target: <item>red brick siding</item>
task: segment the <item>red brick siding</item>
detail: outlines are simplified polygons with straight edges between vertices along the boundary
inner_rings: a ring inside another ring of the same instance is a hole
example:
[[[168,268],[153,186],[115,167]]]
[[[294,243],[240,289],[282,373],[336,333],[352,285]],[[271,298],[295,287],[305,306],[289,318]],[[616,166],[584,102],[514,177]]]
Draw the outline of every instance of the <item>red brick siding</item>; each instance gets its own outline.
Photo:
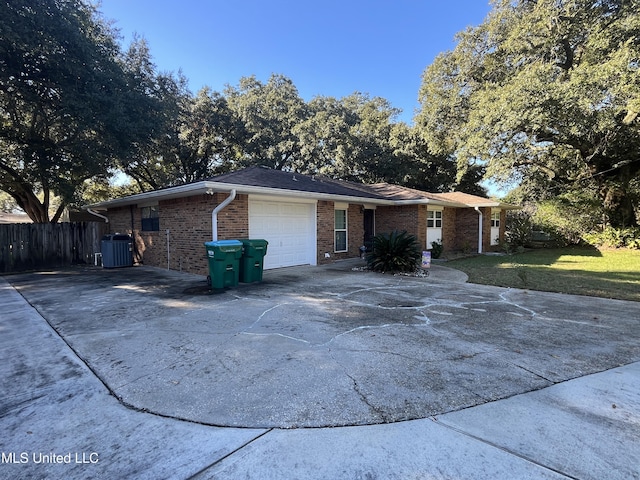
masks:
[[[478,228],[479,214],[475,209],[467,208],[457,209],[457,216],[455,238],[453,250],[475,252],[477,252],[478,246]],[[479,208],[482,213],[483,229],[482,233],[483,251],[495,251],[500,249],[500,245],[491,246],[491,207]],[[501,215],[500,238],[504,238],[504,216],[502,211]]]
[[[456,238],[452,250],[473,252],[477,252],[478,238],[478,214],[475,210],[468,208],[458,209],[456,216]]]
[[[203,243],[212,239],[212,225],[211,214],[215,206],[227,198],[227,194],[216,193],[215,195],[201,195],[163,201],[159,203],[159,232],[141,232],[141,208],[133,207],[134,220],[133,224],[136,243],[136,262],[158,267],[179,270],[202,275],[208,275],[208,264]],[[223,239],[248,238],[248,196],[239,194],[234,200],[218,214],[218,239]],[[110,210],[108,214],[112,232],[131,233],[131,213],[129,207]],[[169,252],[167,252],[167,230],[169,230]]]
[[[336,253],[334,250],[334,225],[335,219],[334,214],[335,204],[331,201],[318,201],[317,206],[317,264],[326,264],[337,260],[356,257],[360,255],[359,247],[362,245],[364,238],[364,223],[362,209],[360,205],[350,205],[347,214],[347,239],[348,251]],[[329,253],[330,257],[326,258],[324,253]]]
[[[249,238],[248,204],[248,195],[243,195],[239,194],[231,203],[218,213],[218,237],[220,240],[225,239],[230,239]],[[216,193],[214,196],[216,206],[229,196],[226,194]],[[209,218],[209,229],[211,229],[211,214],[213,208],[208,212]]]
[[[427,205],[418,205],[418,219],[416,227],[417,231],[413,234],[418,238],[419,245],[424,249],[427,249]]]
[[[325,252],[333,256],[334,244],[334,203],[329,201],[317,201],[317,264],[331,263],[331,258],[327,259],[325,257]]]
[[[405,205],[403,206],[388,206],[378,207],[375,214],[376,222],[376,234],[389,233],[395,230],[401,231],[404,230],[418,237],[424,244],[426,241],[426,208],[423,212],[419,205]],[[421,214],[425,217],[423,221],[419,218]],[[423,224],[425,228],[419,228]]]
[[[110,233],[133,233],[135,239],[134,262],[165,268],[168,262],[171,269],[204,275],[208,274],[208,266],[203,243],[212,239],[211,224],[211,213],[216,206],[227,198],[227,194],[217,193],[213,196],[201,195],[159,202],[160,232],[141,232],[141,209],[137,207],[120,207],[108,211]],[[364,238],[363,213],[360,205],[350,205],[348,212],[348,252],[334,253],[334,201],[318,201],[317,206],[317,264],[330,263],[338,259],[357,257]],[[443,212],[443,244],[445,251],[460,250],[477,251],[478,227],[478,213],[470,208],[445,208]],[[375,234],[388,233],[394,230],[404,230],[416,236],[421,246],[426,245],[426,205],[404,205],[406,206],[378,207],[375,212]],[[218,214],[218,239],[248,238],[249,234],[248,207],[248,195],[240,195]],[[499,245],[490,247],[491,208],[483,208],[483,251],[499,250]],[[506,215],[504,209],[501,213],[500,238],[504,238]],[[167,257],[167,230],[169,230],[169,257]],[[325,258],[327,251],[331,257]]]
[[[341,254],[341,258],[352,258],[360,255],[360,248],[364,242],[364,217],[362,205],[350,205],[348,212],[348,252]]]
[[[458,213],[459,209],[455,208],[445,207],[442,214],[443,223],[442,230],[442,237],[443,251],[446,252],[458,249],[457,242]]]

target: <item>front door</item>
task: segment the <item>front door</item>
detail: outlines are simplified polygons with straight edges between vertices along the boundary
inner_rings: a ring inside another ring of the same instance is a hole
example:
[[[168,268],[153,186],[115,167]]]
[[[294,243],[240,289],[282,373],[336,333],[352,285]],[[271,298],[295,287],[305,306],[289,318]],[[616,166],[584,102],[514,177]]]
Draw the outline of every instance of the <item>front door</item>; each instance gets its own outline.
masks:
[[[433,249],[432,244],[434,242],[442,243],[442,234],[443,210],[427,210],[427,233],[426,231],[427,242],[426,249],[429,250]]]
[[[371,209],[365,209],[363,214],[364,220],[364,241],[363,245],[367,247],[367,251],[371,249],[373,238],[375,235],[375,210]]]
[[[491,217],[491,230],[490,245],[494,246],[499,245],[500,241],[500,210],[492,210]]]

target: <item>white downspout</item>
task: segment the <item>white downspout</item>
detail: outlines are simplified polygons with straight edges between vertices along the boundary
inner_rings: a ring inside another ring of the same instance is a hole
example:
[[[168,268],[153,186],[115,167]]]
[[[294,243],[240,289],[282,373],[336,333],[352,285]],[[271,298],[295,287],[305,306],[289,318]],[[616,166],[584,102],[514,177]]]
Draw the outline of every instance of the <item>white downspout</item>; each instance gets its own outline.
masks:
[[[217,226],[217,218],[218,212],[225,208],[225,207],[235,199],[236,194],[236,190],[232,189],[229,196],[225,200],[215,207],[212,213],[212,241],[218,241]]]
[[[482,253],[483,237],[483,215],[481,211],[478,207],[474,207],[474,209],[478,212],[479,216],[478,241],[478,253]]]
[[[87,208],[86,211],[91,214],[95,216],[99,217],[105,220],[105,223],[109,223],[109,221],[108,217],[105,216],[94,211],[89,208]]]

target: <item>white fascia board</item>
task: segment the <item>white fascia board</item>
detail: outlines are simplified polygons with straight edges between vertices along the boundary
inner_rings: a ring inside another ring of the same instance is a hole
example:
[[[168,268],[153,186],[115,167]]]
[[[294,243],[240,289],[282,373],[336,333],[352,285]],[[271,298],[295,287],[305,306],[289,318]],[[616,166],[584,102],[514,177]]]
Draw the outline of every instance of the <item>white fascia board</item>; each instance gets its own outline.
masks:
[[[401,200],[392,202],[395,205],[429,205],[436,206],[449,207],[468,208],[468,205],[456,202],[449,202],[440,200],[428,199],[416,199],[414,200]]]
[[[84,206],[84,209],[90,208],[94,210],[105,210],[116,207],[142,204],[149,205],[165,199],[179,198],[207,193],[207,188],[204,181],[198,183],[179,186],[137,194],[112,200],[106,201]]]
[[[385,206],[404,205],[434,205],[448,207],[468,208],[479,207],[499,207],[507,209],[516,209],[520,207],[490,201],[479,205],[468,205],[462,203],[431,199],[397,200],[367,198],[369,197],[350,196],[255,186],[222,183],[218,182],[200,181],[200,182],[132,195],[130,196],[84,206],[84,209],[100,210],[129,205],[154,204],[162,200],[185,197],[218,192],[227,193],[235,189],[237,193],[279,197],[287,197],[316,200],[338,201],[356,204],[361,204]]]
[[[397,203],[391,200],[375,199],[364,197],[350,196],[301,191],[266,187],[231,184],[216,182],[201,181],[196,183],[137,194],[126,197],[88,205],[84,207],[96,210],[105,210],[116,207],[131,205],[148,204],[167,199],[187,197],[202,194],[221,192],[227,193],[234,189],[240,194],[248,194],[279,197],[287,197],[316,200],[341,201],[359,204],[363,203],[381,205],[393,205]]]
[[[507,210],[517,210],[523,208],[521,207],[496,201],[489,201],[481,203],[473,204],[469,204],[468,206],[473,208],[474,207],[483,208],[487,207],[496,208]]]

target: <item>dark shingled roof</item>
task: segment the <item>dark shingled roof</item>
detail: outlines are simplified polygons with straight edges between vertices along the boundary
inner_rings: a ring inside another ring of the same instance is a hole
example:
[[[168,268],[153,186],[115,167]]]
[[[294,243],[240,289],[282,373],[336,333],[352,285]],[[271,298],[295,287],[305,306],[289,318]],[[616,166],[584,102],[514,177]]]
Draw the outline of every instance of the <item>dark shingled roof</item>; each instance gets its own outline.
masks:
[[[310,198],[328,198],[338,200],[342,198],[346,201],[369,200],[373,203],[387,204],[400,203],[429,203],[453,207],[498,206],[514,210],[518,207],[479,197],[458,192],[446,193],[431,193],[386,183],[365,184],[333,179],[319,175],[307,175],[255,166],[190,183],[133,195],[91,205],[87,207],[102,209],[131,204],[142,201],[148,202],[158,198],[178,198],[194,195],[196,190],[216,190],[215,183],[220,184],[220,190],[227,190],[237,188],[242,192],[242,186],[247,187],[244,192],[261,193],[286,196],[288,192],[308,193]]]
[[[330,179],[323,176],[312,176],[260,167],[249,167],[242,170],[224,174],[206,179],[205,181],[209,182],[251,186],[306,192],[384,200],[384,196],[372,190],[366,185]]]
[[[368,185],[368,187],[385,198],[396,201],[402,201],[421,200],[425,199],[442,201],[446,202],[449,201],[441,197],[441,194],[435,194],[397,185],[386,183],[378,183],[376,184]]]

